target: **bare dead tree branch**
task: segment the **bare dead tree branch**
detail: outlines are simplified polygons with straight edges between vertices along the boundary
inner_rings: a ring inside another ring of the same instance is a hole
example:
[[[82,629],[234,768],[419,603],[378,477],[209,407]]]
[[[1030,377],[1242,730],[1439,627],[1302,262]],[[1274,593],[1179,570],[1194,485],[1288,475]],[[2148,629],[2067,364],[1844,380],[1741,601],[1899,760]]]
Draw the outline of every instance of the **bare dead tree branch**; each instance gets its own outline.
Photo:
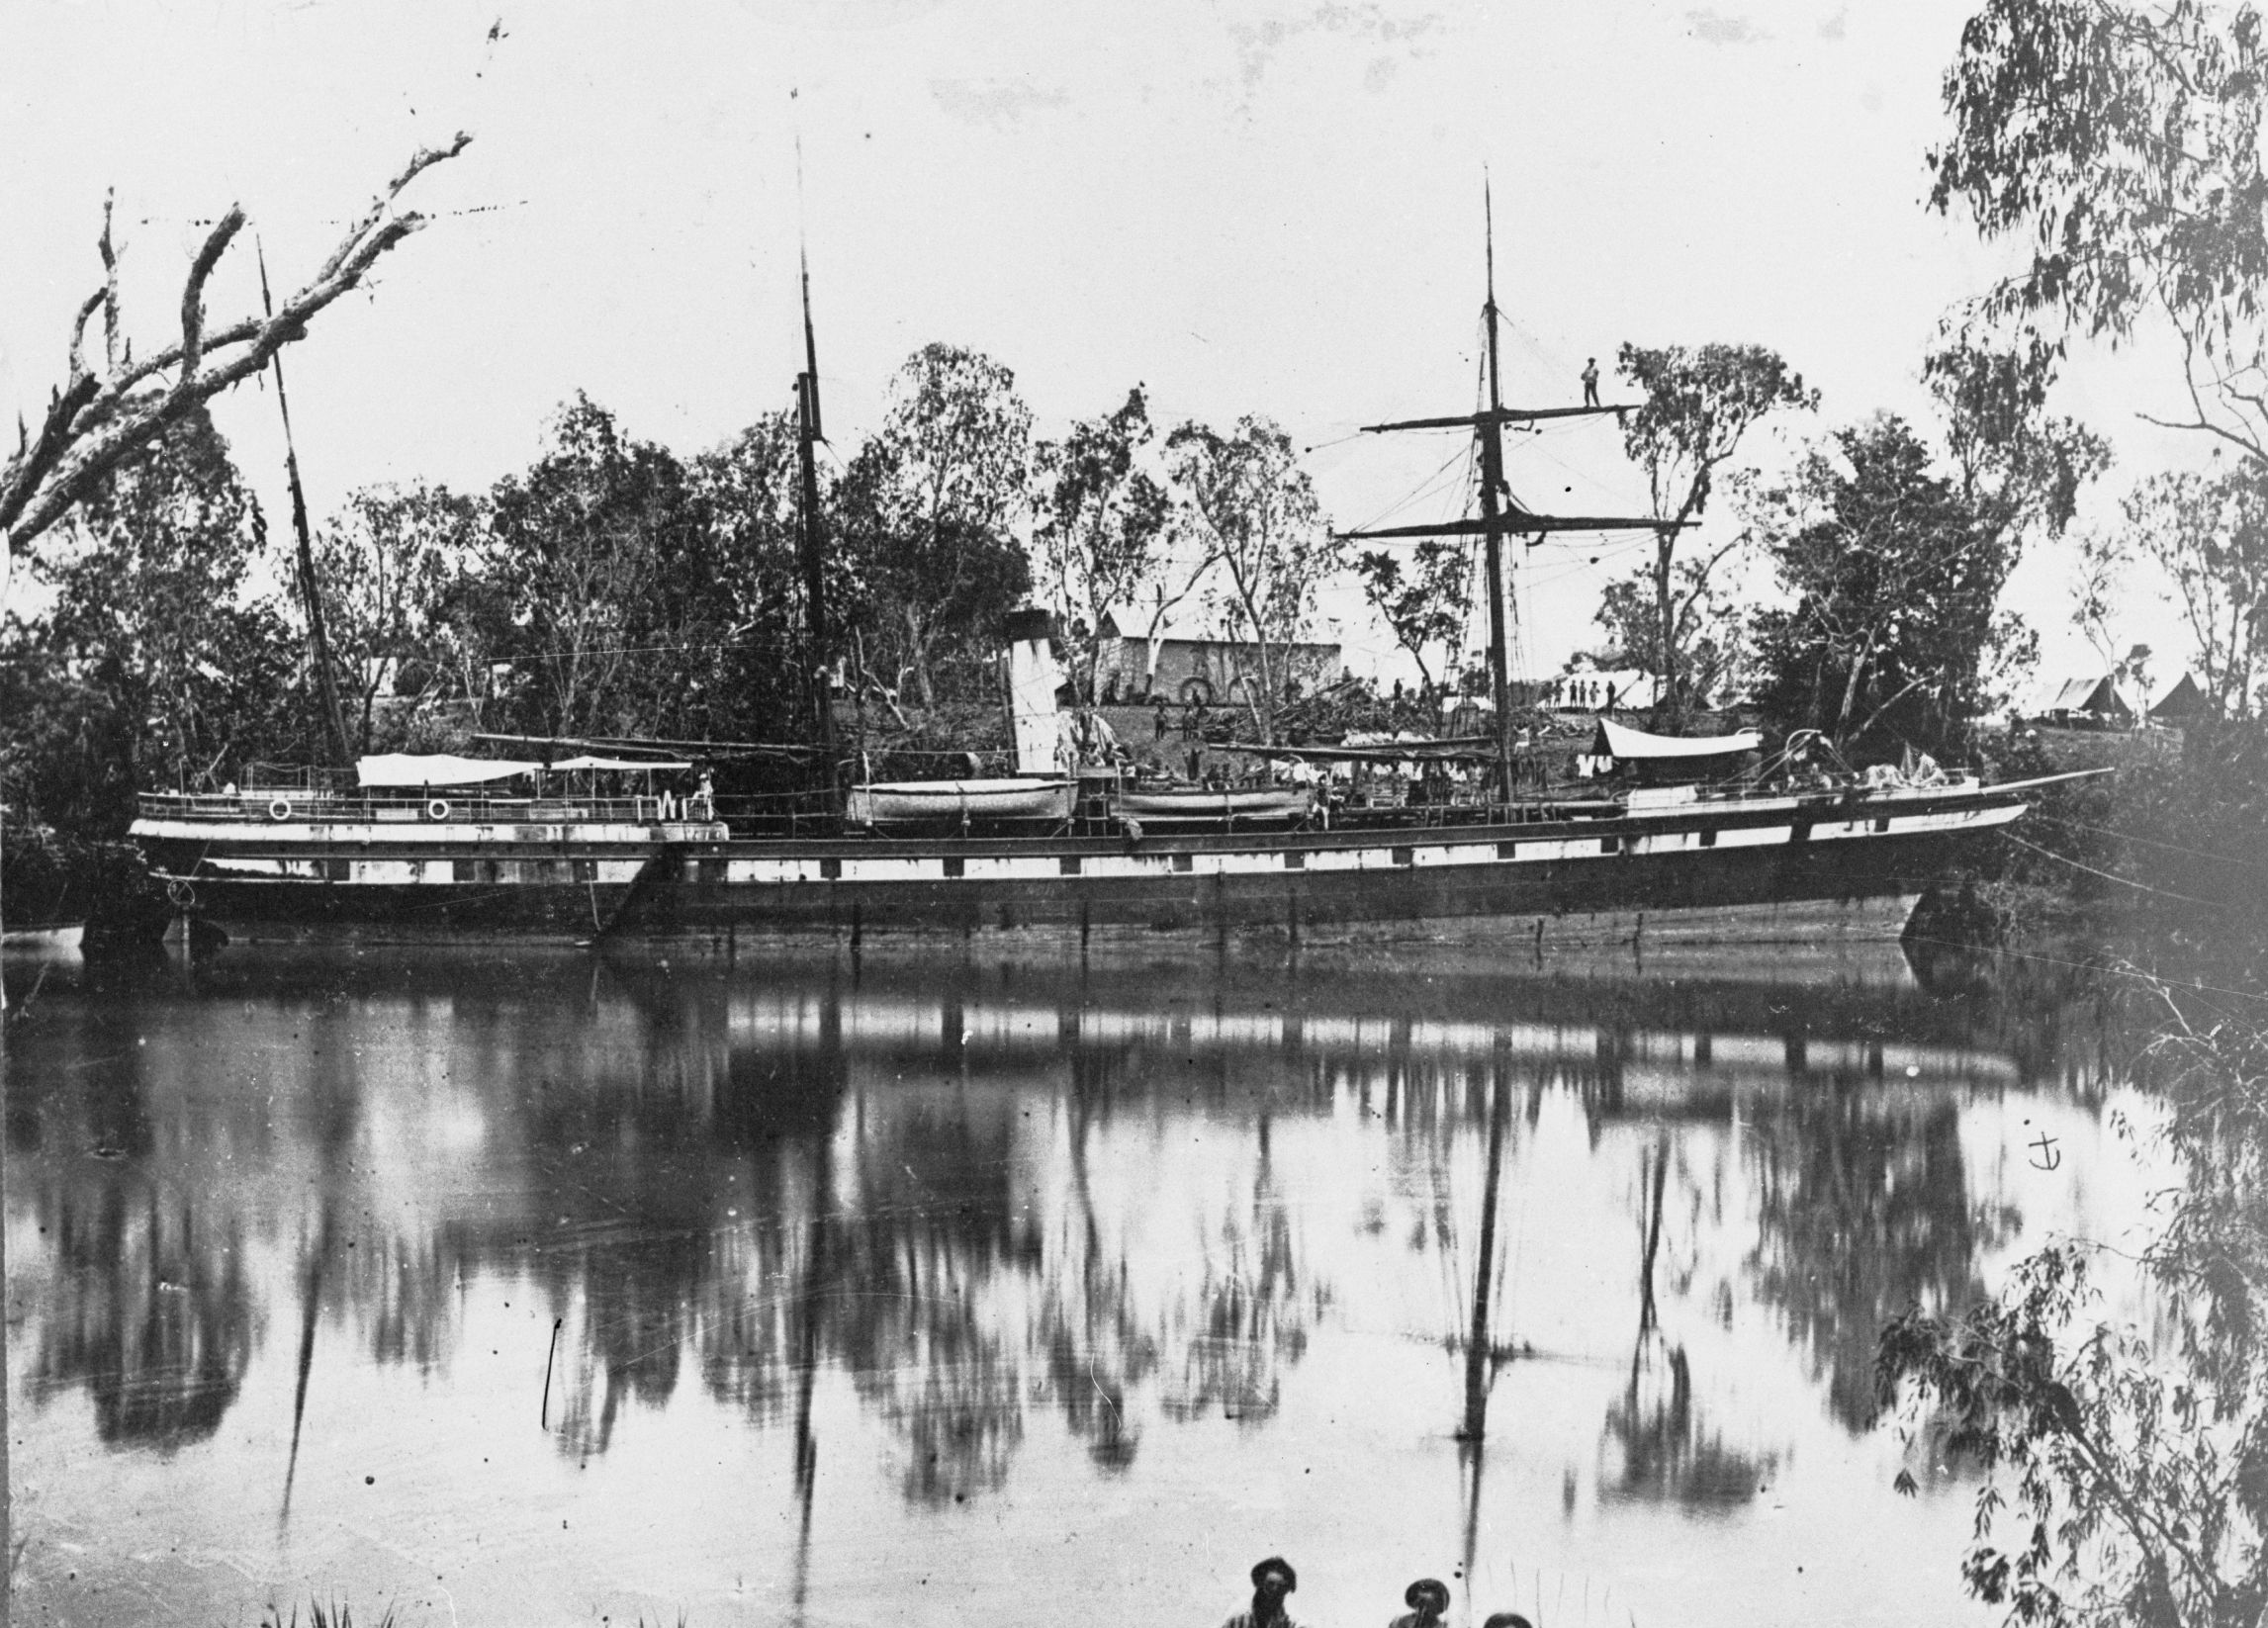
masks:
[[[119,305],[117,291],[117,257],[113,243],[112,230],[115,206],[115,188],[105,197],[103,227],[97,246],[105,271],[103,307],[105,316],[105,346],[106,368],[115,373],[119,365]]]
[[[203,295],[214,270],[246,221],[241,209],[231,207],[209,233],[191,265],[181,296],[181,342],[137,362],[120,347],[116,252],[111,235],[112,205],[107,201],[99,249],[105,284],[79,308],[71,332],[66,383],[52,394],[38,437],[25,436],[16,455],[0,468],[0,583],[4,583],[11,552],[55,523],[108,473],[151,443],[203,403],[260,372],[282,346],[305,336],[311,318],[359,285],[382,256],[426,224],[425,216],[395,208],[401,192],[424,170],[461,152],[472,137],[460,132],[447,145],[418,151],[347,231],[314,278],[267,316],[250,317],[208,330]],[[100,376],[86,367],[84,330],[98,309],[105,317],[105,366]],[[178,372],[170,389],[145,388],[157,375]]]

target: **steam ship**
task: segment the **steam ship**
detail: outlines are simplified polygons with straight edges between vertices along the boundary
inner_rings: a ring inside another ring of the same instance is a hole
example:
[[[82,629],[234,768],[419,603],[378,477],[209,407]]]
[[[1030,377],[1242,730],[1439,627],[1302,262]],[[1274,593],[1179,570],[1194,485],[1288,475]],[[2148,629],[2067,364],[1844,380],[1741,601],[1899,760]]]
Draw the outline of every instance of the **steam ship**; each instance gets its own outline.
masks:
[[[1469,428],[1478,444],[1480,514],[1457,522],[1348,533],[1363,539],[1475,535],[1486,545],[1494,736],[1479,752],[1418,743],[1380,749],[1277,749],[1281,759],[1462,756],[1480,776],[1472,798],[1359,808],[1301,787],[1158,787],[1065,758],[1046,615],[1014,618],[1007,664],[1018,773],[1000,777],[843,784],[832,701],[815,678],[814,754],[830,770],[813,803],[783,816],[720,807],[694,759],[626,747],[520,759],[364,758],[351,790],[145,795],[133,831],[191,938],[397,941],[816,936],[858,943],[867,933],[1076,935],[1159,929],[1311,935],[1477,931],[1544,948],[1611,940],[1757,943],[1843,931],[1894,937],[1923,893],[2023,813],[2039,780],[1988,785],[1971,776],[1831,775],[1783,761],[1758,773],[1755,733],[1699,740],[1659,738],[1603,722],[1593,748],[1615,770],[1609,782],[1543,791],[1515,746],[1505,656],[1504,539],[1557,531],[1659,530],[1660,519],[1533,514],[1513,500],[1502,477],[1505,425],[1622,409],[1612,406],[1505,407],[1500,401],[1492,256],[1486,314],[1488,406],[1471,414],[1368,426],[1376,430]],[[803,462],[802,550],[812,674],[831,663],[813,448],[821,440],[817,366],[805,275],[806,371],[797,382]]]

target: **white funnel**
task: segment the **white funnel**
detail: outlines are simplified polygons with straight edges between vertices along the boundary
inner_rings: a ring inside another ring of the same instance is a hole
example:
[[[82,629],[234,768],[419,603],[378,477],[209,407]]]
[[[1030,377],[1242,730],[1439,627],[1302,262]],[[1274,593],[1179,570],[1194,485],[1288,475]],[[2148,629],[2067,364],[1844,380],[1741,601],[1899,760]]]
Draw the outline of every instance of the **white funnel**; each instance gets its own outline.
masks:
[[[1042,609],[1012,611],[1006,619],[1010,704],[1019,774],[1056,774],[1061,772],[1061,731],[1055,694],[1063,679],[1052,651],[1052,624],[1050,614]]]

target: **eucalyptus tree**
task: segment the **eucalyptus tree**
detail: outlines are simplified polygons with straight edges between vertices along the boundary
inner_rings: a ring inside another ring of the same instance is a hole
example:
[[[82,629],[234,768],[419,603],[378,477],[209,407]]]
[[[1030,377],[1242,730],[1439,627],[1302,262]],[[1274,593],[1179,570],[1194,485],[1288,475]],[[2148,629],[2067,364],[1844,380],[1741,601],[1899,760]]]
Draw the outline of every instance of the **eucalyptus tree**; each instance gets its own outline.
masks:
[[[488,520],[483,500],[417,482],[408,487],[381,486],[353,492],[316,538],[315,564],[333,647],[345,671],[352,714],[346,721],[356,753],[373,751],[379,696],[385,692],[420,700],[447,692],[452,678],[447,619],[450,584],[478,561]]]
[[[1168,439],[1168,458],[1191,513],[1226,583],[1214,592],[1214,609],[1250,648],[1258,672],[1258,688],[1246,688],[1262,742],[1273,742],[1273,721],[1288,677],[1289,647],[1308,630],[1317,588],[1343,566],[1344,546],[1325,522],[1320,505],[1290,437],[1270,419],[1246,414],[1226,434],[1194,422],[1182,424]]]
[[[1753,426],[1772,411],[1815,409],[1819,398],[1774,350],[1756,345],[1714,344],[1650,348],[1624,343],[1617,364],[1620,375],[1644,392],[1643,404],[1622,415],[1625,451],[1647,474],[1652,514],[1661,521],[1648,579],[1654,633],[1648,644],[1658,655],[1664,711],[1673,718],[1681,713],[1688,691],[1688,650],[1714,571],[1741,546],[1737,536],[1678,571],[1679,531],[1704,515],[1722,471]]]
[[[463,602],[479,611],[460,620],[466,637],[486,648],[491,666],[508,663],[512,677],[503,714],[533,732],[566,736],[674,732],[686,689],[685,658],[714,636],[713,575],[683,468],[667,449],[626,434],[610,413],[579,393],[554,419],[546,451],[528,471],[498,482],[489,498],[490,532],[477,582],[468,584]]]
[[[138,787],[153,783],[200,789],[238,777],[251,760],[297,758],[310,741],[295,641],[276,601],[260,585],[269,559],[264,515],[204,410],[198,407],[133,460],[109,469],[30,551],[29,568],[49,593],[46,608],[14,630],[20,650],[57,681],[45,693],[65,717],[16,716],[5,721],[12,742],[73,743],[67,763],[23,763],[19,771],[44,787],[46,816],[81,835],[122,836]]]
[[[891,382],[889,406],[878,431],[854,455],[838,487],[838,522],[856,579],[856,616],[880,652],[910,678],[924,706],[938,699],[937,665],[946,647],[971,642],[1030,588],[1030,562],[1014,531],[1025,512],[1032,456],[1030,409],[1016,393],[1013,371],[978,351],[934,342],[911,356]]]
[[[1905,421],[1885,415],[1836,433],[1830,447],[1807,457],[1789,494],[1759,520],[1790,603],[1759,613],[1754,627],[1766,709],[1785,725],[1816,727],[1843,744],[1864,740],[1875,731],[1936,752],[1957,744],[1985,704],[1987,667],[1998,653],[2031,637],[2021,624],[1995,610],[2014,556],[2008,533],[1982,518],[1955,479],[1938,470],[1929,448]]]
[[[1354,560],[1354,572],[1368,601],[1418,667],[1422,678],[1430,684],[1436,676],[1426,651],[1439,650],[1444,680],[1450,677],[1474,605],[1473,557],[1468,539],[1427,539],[1407,552],[1407,570],[1402,553],[1385,550],[1366,550]]]
[[[1934,208],[1965,208],[1982,237],[2014,240],[2022,264],[1983,295],[1977,315],[2053,354],[2073,335],[2124,343],[2152,321],[2167,324],[2180,347],[2186,411],[2141,414],[2151,422],[2203,432],[2256,459],[2268,456],[2268,317],[2260,294],[2268,269],[2268,185],[2259,148],[2268,60],[2255,9],[2190,0],[2135,5],[2126,0],[1988,0],[1966,24],[1943,89],[1952,131],[1931,156]]]
[[[2108,534],[2097,564],[2108,570],[2123,560],[2145,559],[2162,570],[2195,646],[2199,678],[2216,715],[2249,718],[2255,710],[2260,679],[2268,671],[2268,470],[2247,465],[2212,473],[2189,471],[2156,474],[2143,482],[2123,500],[2123,526]]]
[[[1116,412],[1075,423],[1060,442],[1042,443],[1034,460],[1040,481],[1042,518],[1035,532],[1035,553],[1049,594],[1065,614],[1083,618],[1090,632],[1086,693],[1095,694],[1100,681],[1101,628],[1107,612],[1130,619],[1145,588],[1156,587],[1157,617],[1167,609],[1164,575],[1170,569],[1173,505],[1167,487],[1144,466],[1156,440],[1143,388],[1136,385]],[[1194,579],[1183,576],[1179,598]]]
[[[698,718],[686,721],[689,737],[771,740],[794,733],[794,719],[810,716],[804,669],[796,659],[808,624],[798,553],[799,452],[794,415],[775,411],[758,419],[727,442],[698,456],[688,466],[689,487],[708,536],[708,557],[713,560],[722,632],[707,664]],[[833,602],[847,602],[851,587],[847,568],[838,551],[828,550],[823,587]]]

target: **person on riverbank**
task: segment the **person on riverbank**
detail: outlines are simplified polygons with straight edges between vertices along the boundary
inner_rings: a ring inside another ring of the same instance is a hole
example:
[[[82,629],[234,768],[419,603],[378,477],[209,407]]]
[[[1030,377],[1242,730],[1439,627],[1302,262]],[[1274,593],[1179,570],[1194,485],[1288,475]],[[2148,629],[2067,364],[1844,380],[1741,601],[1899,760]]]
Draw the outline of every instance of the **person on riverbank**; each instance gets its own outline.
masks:
[[[1390,1628],[1437,1628],[1448,1612],[1451,1602],[1450,1592],[1446,1584],[1437,1579],[1427,1578],[1411,1583],[1406,1591],[1405,1602],[1411,1610],[1393,1619]]]
[[[1250,1608],[1230,1615],[1222,1628],[1299,1628],[1283,1604],[1287,1595],[1297,1589],[1297,1576],[1291,1565],[1281,1557],[1271,1557],[1253,1566],[1250,1575],[1254,1590]]]

